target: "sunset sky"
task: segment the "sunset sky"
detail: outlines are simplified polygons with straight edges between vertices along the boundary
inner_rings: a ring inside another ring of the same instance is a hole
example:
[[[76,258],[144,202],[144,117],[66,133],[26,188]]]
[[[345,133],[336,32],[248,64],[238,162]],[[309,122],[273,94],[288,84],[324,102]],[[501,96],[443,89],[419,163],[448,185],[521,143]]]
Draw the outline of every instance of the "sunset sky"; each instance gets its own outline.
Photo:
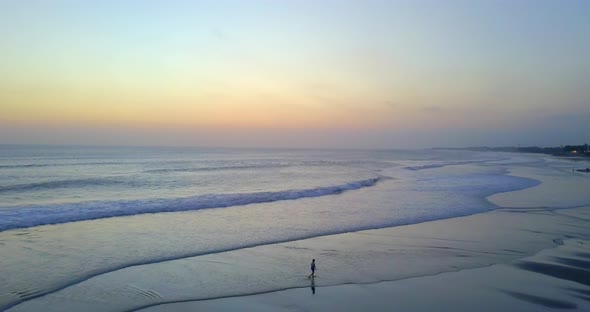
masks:
[[[233,146],[401,148],[483,145],[549,145],[590,143],[590,1],[440,1],[122,1],[50,1],[0,0],[0,143]]]

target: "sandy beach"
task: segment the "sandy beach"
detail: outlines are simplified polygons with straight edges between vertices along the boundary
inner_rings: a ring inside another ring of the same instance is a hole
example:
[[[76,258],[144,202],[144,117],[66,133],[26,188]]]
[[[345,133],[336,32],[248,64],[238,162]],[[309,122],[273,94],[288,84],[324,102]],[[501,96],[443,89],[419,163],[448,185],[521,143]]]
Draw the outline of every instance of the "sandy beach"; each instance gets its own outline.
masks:
[[[152,307],[143,311],[193,311],[197,310],[210,311],[324,311],[328,310],[347,311],[480,311],[544,311],[565,310],[587,311],[590,306],[590,296],[588,268],[590,263],[589,241],[573,239],[564,242],[564,245],[545,250],[533,256],[524,258],[507,264],[500,264],[478,269],[469,269],[430,276],[364,285],[347,285],[327,287],[317,287],[321,280],[311,281],[308,288],[295,289],[251,296],[181,303]]]
[[[472,216],[397,228],[360,232],[302,241],[280,246],[269,246],[257,251],[270,257],[282,248],[297,248],[316,251],[323,263],[317,278],[309,281],[307,287],[256,295],[200,301],[182,301],[170,304],[161,304],[145,309],[145,311],[192,311],[196,310],[253,311],[317,311],[330,310],[351,311],[370,310],[375,311],[392,310],[415,311],[449,310],[468,311],[540,311],[558,309],[569,309],[585,311],[590,307],[590,244],[587,223],[590,219],[590,207],[555,212],[540,210],[526,212],[498,211]],[[375,253],[370,263],[338,264],[339,253]],[[365,278],[366,284],[330,286],[331,276],[344,273],[353,275],[351,279]],[[407,278],[403,276],[429,271],[427,276]],[[481,268],[454,270],[454,264]],[[242,254],[239,262],[256,261]],[[252,278],[256,275],[243,274],[244,279]],[[230,255],[217,255],[222,259],[229,259]],[[330,245],[336,251],[327,251]]]

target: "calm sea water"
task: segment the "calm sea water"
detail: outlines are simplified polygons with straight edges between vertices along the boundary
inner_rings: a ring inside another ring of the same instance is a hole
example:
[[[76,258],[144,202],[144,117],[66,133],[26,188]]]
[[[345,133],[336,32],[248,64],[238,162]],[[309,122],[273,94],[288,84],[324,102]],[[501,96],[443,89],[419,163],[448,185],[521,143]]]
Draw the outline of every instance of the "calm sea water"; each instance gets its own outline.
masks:
[[[240,149],[19,146],[0,145],[0,277],[0,310],[61,289],[93,277],[131,266],[161,262],[222,251],[338,233],[408,224],[477,213],[497,208],[484,198],[492,194],[522,189],[537,185],[539,181],[507,175],[509,166],[548,166],[541,157],[518,154],[480,153],[465,151],[419,150],[414,151],[302,150]]]

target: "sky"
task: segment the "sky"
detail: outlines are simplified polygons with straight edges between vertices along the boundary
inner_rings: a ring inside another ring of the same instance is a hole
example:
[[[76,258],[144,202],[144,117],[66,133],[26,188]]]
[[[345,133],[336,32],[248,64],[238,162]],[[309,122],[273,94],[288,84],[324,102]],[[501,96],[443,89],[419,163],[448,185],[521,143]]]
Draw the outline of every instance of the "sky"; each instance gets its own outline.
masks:
[[[170,1],[0,0],[0,143],[45,144],[222,146],[255,147],[403,148],[536,145],[549,146],[590,143],[590,1],[497,0],[315,1]]]

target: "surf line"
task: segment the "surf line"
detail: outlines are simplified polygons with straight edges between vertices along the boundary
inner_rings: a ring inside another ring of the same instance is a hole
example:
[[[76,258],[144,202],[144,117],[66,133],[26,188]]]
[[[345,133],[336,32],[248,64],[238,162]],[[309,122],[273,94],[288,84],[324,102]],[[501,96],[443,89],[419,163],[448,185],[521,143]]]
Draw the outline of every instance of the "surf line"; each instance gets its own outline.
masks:
[[[207,194],[184,198],[114,201],[98,201],[53,205],[16,206],[0,210],[0,232],[7,230],[53,224],[59,224],[82,221],[155,213],[190,211],[203,209],[222,208],[297,199],[319,197],[340,194],[349,191],[373,186],[387,177],[379,176],[373,178],[345,183],[340,185],[319,187],[307,189],[286,190],[282,191],[229,194]],[[16,215],[25,214],[27,218],[14,220]]]

